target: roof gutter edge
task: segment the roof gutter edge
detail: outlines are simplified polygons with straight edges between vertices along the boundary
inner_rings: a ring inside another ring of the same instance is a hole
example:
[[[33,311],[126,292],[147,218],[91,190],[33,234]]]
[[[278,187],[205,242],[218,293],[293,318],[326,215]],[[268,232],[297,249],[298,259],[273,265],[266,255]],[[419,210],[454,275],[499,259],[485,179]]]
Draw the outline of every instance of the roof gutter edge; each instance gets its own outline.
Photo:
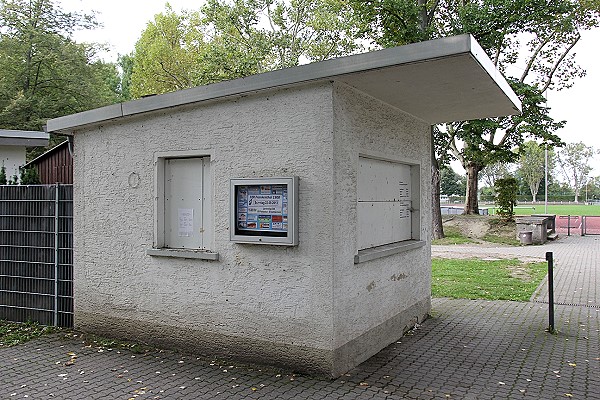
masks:
[[[470,51],[474,58],[494,81],[513,104],[513,107],[517,114],[522,113],[522,103],[506,79],[493,63],[492,61],[484,50],[472,35],[469,35],[470,39]]]
[[[204,86],[200,86],[109,106],[53,119],[47,122],[47,132],[71,135],[78,128],[93,125],[127,116],[205,101],[270,89],[335,78],[337,76],[363,72],[388,67],[461,54],[468,53],[476,42],[471,35],[465,34],[459,36],[449,37],[349,56],[304,65],[216,83]]]

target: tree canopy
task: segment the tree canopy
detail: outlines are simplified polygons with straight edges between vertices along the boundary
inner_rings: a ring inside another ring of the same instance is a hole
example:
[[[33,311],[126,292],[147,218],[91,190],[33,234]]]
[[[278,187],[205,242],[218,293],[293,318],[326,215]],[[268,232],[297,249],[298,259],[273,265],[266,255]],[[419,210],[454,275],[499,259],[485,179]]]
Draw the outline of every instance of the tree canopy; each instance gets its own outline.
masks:
[[[587,146],[582,142],[576,143],[568,143],[563,149],[558,152],[558,161],[564,177],[566,181],[575,194],[575,202],[578,202],[581,189],[586,185],[592,168],[589,164],[590,159],[598,153],[593,147]]]
[[[206,4],[197,11],[174,12],[168,5],[165,12],[156,15],[153,21],[148,24],[135,48],[131,81],[131,92],[134,97],[161,93],[224,80],[242,77],[271,70],[295,66],[303,62],[318,61],[351,53],[360,48],[356,40],[357,31],[351,10],[341,0],[294,0],[290,2],[282,0],[208,0]]]
[[[563,121],[555,121],[550,117],[543,94],[546,90],[568,88],[574,83],[574,79],[586,73],[575,62],[573,48],[580,39],[580,31],[598,26],[599,8],[598,1],[561,0],[549,2],[542,0],[478,0],[474,1],[378,0],[351,0],[355,12],[363,18],[362,34],[385,47],[469,32],[477,39],[499,70],[503,72],[523,104],[523,111],[521,115],[472,121],[459,121],[434,129],[438,163],[443,164],[451,158],[457,158],[467,171],[468,181],[466,213],[477,213],[477,192],[478,174],[485,166],[499,161],[514,162],[519,158],[513,149],[520,146],[528,139],[540,139],[551,146],[562,144],[555,132],[565,125]]]
[[[119,98],[119,89],[120,83],[116,66],[95,60],[95,54],[99,47],[92,44],[77,44],[70,38],[75,29],[88,29],[96,26],[94,16],[64,11],[51,0],[0,0],[0,68],[3,72],[0,81],[0,127],[6,129],[41,130],[47,119],[74,113],[116,102]]]

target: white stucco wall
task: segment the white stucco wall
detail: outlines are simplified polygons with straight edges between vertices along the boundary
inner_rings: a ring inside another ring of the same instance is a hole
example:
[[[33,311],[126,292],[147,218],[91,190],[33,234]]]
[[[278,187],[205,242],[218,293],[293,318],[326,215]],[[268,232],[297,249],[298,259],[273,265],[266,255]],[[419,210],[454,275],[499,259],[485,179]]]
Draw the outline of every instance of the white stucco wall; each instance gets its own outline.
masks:
[[[342,84],[336,84],[334,91],[334,168],[336,229],[334,233],[334,246],[336,250],[334,264],[334,347],[341,350],[337,360],[342,368],[346,364],[355,364],[364,360],[401,336],[404,330],[421,321],[430,309],[431,266],[430,261],[431,192],[430,157],[430,125]],[[421,226],[420,239],[427,242],[423,247],[359,264],[353,264],[353,259],[358,250],[356,225],[357,217],[357,172],[360,152],[386,158],[420,163],[421,189],[420,204],[412,204],[421,216]]]
[[[26,147],[22,146],[0,146],[0,167],[4,165],[6,169],[7,180],[11,180],[14,175],[20,176],[19,168],[25,164],[26,160]]]
[[[310,348],[325,365],[333,342],[332,295],[333,226],[331,219],[333,213],[332,98],[331,83],[249,96],[147,115],[76,133],[77,147],[75,154],[75,323],[77,328],[144,340],[151,339],[170,345],[196,345],[210,351],[232,345],[231,353],[255,340],[254,347],[258,354],[279,351],[276,345],[299,346],[300,354]],[[145,252],[153,244],[154,152],[203,149],[210,154],[213,179],[214,251],[219,252],[219,261],[189,260],[147,256]],[[229,178],[294,175],[300,176],[300,245],[292,248],[273,246],[235,244],[229,242]],[[135,171],[140,177],[139,187],[130,188],[128,176]],[[304,357],[291,351],[288,357]]]
[[[396,159],[407,158],[421,162],[422,197],[421,201],[422,239],[429,238],[429,126],[399,111],[343,85],[326,82],[155,112],[76,132],[77,147],[74,155],[75,239],[75,326],[79,329],[195,351],[283,365],[335,375],[351,368],[400,336],[405,328],[428,312],[430,279],[429,246],[356,265],[356,178],[359,152],[378,152]],[[211,156],[214,243],[211,249],[219,253],[219,261],[209,261],[148,256],[145,251],[153,246],[155,154],[169,151],[197,151]],[[229,241],[229,178],[299,176],[299,246],[289,247],[233,243]],[[130,186],[130,174],[139,174],[139,184]]]

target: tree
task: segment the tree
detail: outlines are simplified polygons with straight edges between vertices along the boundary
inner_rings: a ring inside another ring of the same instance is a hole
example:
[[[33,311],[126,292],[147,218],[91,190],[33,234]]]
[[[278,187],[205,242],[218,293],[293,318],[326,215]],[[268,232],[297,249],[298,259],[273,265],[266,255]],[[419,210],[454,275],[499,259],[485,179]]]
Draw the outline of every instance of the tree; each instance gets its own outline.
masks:
[[[123,101],[127,101],[132,99],[131,90],[131,83],[133,68],[134,60],[133,53],[131,54],[119,55],[117,62],[120,72],[119,92]]]
[[[34,167],[30,167],[28,168],[20,168],[20,183],[23,185],[30,185],[41,184],[37,169]]]
[[[522,146],[519,157],[519,165],[518,170],[519,174],[527,184],[534,203],[537,201],[537,196],[541,183],[545,176],[546,168],[546,154],[544,145],[541,145],[534,141],[528,141]],[[551,148],[548,152],[548,172],[552,171],[554,164],[554,153]]]
[[[198,13],[186,13],[179,15],[167,4],[166,12],[155,15],[154,21],[149,23],[136,44],[131,75],[131,94],[134,98],[152,94],[158,94],[170,91],[178,90],[194,86],[195,80],[195,64],[201,57],[205,45],[202,33],[200,31],[200,18]]]
[[[538,0],[481,0],[464,2],[413,0],[351,0],[355,12],[362,17],[364,35],[384,47],[399,45],[466,32],[474,35],[498,68],[508,76],[508,81],[523,103],[523,113],[517,116],[471,121],[459,121],[434,129],[438,162],[434,164],[434,169],[448,161],[451,156],[459,160],[467,172],[468,181],[466,213],[478,213],[477,192],[479,172],[486,166],[500,161],[515,162],[518,156],[511,150],[521,145],[527,138],[540,138],[550,145],[561,144],[555,132],[565,124],[549,117],[543,94],[549,88],[559,89],[571,86],[574,78],[585,73],[575,64],[572,50],[579,40],[581,31],[598,25],[598,2],[583,2],[572,0],[560,0],[549,2]],[[432,182],[435,191],[439,181],[434,170]],[[434,220],[434,238],[438,233],[435,229],[438,224]]]
[[[0,127],[8,129],[40,130],[48,119],[78,112],[112,103],[118,101],[119,95],[117,91],[118,78],[115,66],[93,59],[99,46],[90,44],[77,44],[70,38],[74,30],[91,28],[97,25],[92,15],[65,12],[51,0],[0,0],[0,68],[2,75],[0,82]]]
[[[4,164],[0,167],[0,185],[6,185],[7,183],[7,181],[6,168]]]
[[[557,158],[565,179],[570,187],[574,191],[575,197],[575,202],[579,202],[579,195],[582,188],[587,182],[588,176],[592,169],[589,165],[589,160],[597,153],[593,147],[588,147],[582,142],[576,143],[568,143],[563,149],[558,152]]]
[[[466,187],[464,177],[455,172],[451,167],[445,166],[440,170],[441,175],[440,184],[441,194],[449,196],[464,195]]]
[[[168,5],[165,12],[156,15],[153,22],[149,23],[137,44],[133,59],[131,90],[134,97],[177,90],[194,86],[242,77],[275,69],[295,66],[302,62],[318,61],[354,52],[360,47],[355,40],[356,33],[353,29],[351,9],[341,0],[295,0],[290,2],[282,0],[209,0],[199,11],[177,14]]]
[[[516,179],[512,177],[504,178],[496,180],[494,189],[496,193],[496,203],[498,207],[497,214],[506,220],[509,221],[513,220],[514,214],[514,206],[518,203],[516,202],[517,190],[517,183]]]
[[[490,164],[483,168],[480,173],[481,180],[483,181],[484,185],[492,189],[492,193],[494,190],[495,182],[499,179],[509,177],[511,174],[509,170],[509,164],[502,162],[498,162],[493,164]]]

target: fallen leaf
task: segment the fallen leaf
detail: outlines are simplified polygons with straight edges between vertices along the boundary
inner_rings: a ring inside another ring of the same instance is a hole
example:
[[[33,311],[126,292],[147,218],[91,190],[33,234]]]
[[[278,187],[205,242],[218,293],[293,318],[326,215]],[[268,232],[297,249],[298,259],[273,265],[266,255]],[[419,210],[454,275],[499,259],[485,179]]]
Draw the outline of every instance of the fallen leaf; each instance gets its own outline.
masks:
[[[576,366],[576,363],[569,363],[569,366],[574,367]]]
[[[565,396],[570,398],[574,396],[573,395],[569,393],[565,393]]]
[[[499,385],[505,385],[505,382],[498,382]]]
[[[359,385],[365,387],[370,385],[366,382],[361,382]]]

